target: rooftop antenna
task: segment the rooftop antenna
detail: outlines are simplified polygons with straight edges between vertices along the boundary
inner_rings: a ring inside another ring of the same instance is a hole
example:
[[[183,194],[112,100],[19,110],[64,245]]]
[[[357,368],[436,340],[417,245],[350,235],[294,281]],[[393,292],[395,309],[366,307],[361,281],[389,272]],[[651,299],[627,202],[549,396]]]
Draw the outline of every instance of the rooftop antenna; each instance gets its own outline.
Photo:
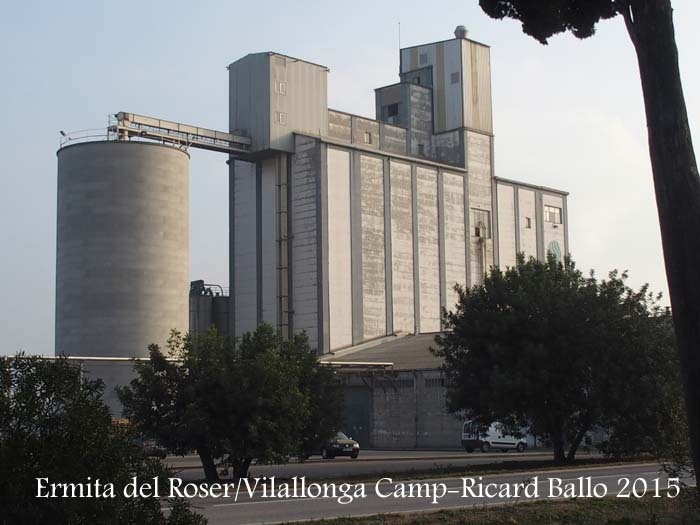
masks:
[[[401,24],[399,20],[398,22],[398,39],[399,49],[401,49]]]

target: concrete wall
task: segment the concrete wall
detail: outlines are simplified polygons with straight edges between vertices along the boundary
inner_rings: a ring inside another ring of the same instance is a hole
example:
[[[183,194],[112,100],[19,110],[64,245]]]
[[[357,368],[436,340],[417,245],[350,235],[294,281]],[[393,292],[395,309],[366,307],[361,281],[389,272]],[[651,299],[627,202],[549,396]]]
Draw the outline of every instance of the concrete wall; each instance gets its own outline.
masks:
[[[229,231],[231,251],[230,262],[230,275],[233,323],[233,334],[237,336],[250,331],[254,331],[258,323],[258,297],[257,218],[257,164],[233,160],[230,164],[230,210],[231,222]]]
[[[259,193],[257,197],[257,204],[259,210],[256,217],[258,224],[259,237],[256,241],[256,251],[258,255],[257,268],[261,277],[261,282],[257,283],[259,299],[258,312],[259,321],[265,321],[273,326],[277,326],[278,320],[278,287],[279,283],[278,274],[278,209],[277,205],[278,197],[278,187],[281,181],[280,157],[276,156],[260,162],[259,176],[260,180],[256,182]]]
[[[107,361],[87,360],[81,363],[81,367],[85,375],[92,380],[101,379],[104,384],[103,400],[110,410],[112,417],[117,418],[122,416],[123,407],[117,396],[116,387],[128,385],[136,376],[134,369],[134,363],[130,361]]]
[[[535,191],[524,188],[518,188],[518,201],[520,231],[519,235],[520,243],[519,249],[527,257],[538,257],[537,238],[538,226],[540,217],[536,210],[537,210],[535,195]]]
[[[419,279],[420,329],[421,333],[440,331],[440,265],[438,209],[438,197],[437,170],[418,167],[416,171],[417,185],[417,208]]]
[[[406,153],[406,129],[400,127],[389,125],[382,123],[380,128],[381,138],[381,144],[380,146],[383,151],[402,155]]]
[[[321,143],[317,140],[302,136],[296,136],[296,152],[292,159],[290,182],[290,206],[289,213],[291,241],[291,301],[293,313],[292,328],[295,332],[306,331],[312,348],[317,349],[321,342],[319,336],[319,325],[322,321],[319,296],[320,291],[319,286],[321,276],[319,272],[320,262],[319,222],[321,167]]]
[[[352,116],[349,114],[331,110],[328,110],[328,134],[329,138],[340,141],[350,143],[352,142]]]
[[[439,370],[407,370],[381,376],[364,376],[353,375],[346,378],[346,392],[352,392],[357,399],[357,390],[361,389],[366,392],[365,410],[369,412],[367,419],[368,429],[364,429],[366,442],[361,442],[362,448],[395,448],[399,449],[422,448],[461,448],[461,420],[447,412],[444,381]]]
[[[352,344],[352,288],[351,243],[350,186],[350,152],[335,148],[328,147],[328,272],[330,349],[341,348]]]
[[[549,206],[555,207],[561,209],[562,219],[562,223],[557,224],[543,220],[542,225],[544,256],[550,251],[556,252],[556,245],[562,257],[568,252],[568,246],[566,245],[565,226],[566,228],[564,213],[565,215],[565,199],[561,196],[548,193],[542,193],[541,196],[542,207]]]
[[[334,110],[328,110],[328,139],[347,144],[354,144],[364,149],[379,150],[400,155],[405,155],[407,150],[407,130],[403,127],[397,126]],[[365,132],[371,133],[371,142],[366,142]]]
[[[497,183],[498,201],[498,223],[499,261],[499,267],[504,270],[508,267],[515,267],[516,259],[516,255],[515,190],[513,185]]]
[[[464,179],[463,175],[443,172],[444,244],[445,299],[444,306],[449,310],[453,310],[458,300],[458,296],[454,289],[456,283],[465,288],[467,282],[466,267],[466,239]]]
[[[491,139],[488,135],[472,132],[466,132],[466,156],[468,169],[470,218],[469,246],[471,285],[481,283],[483,279],[483,275],[494,262],[494,220],[493,213]],[[475,236],[474,227],[472,216],[475,209],[488,211],[491,219],[490,229],[492,237],[481,240]]]
[[[353,135],[352,142],[362,145],[364,148],[375,149],[380,149],[380,124],[378,121],[364,118],[357,117],[354,118]]]
[[[434,126],[433,117],[433,101],[432,97],[433,91],[426,87],[408,83],[409,139],[409,151],[412,156],[432,157],[432,142]]]
[[[405,83],[397,83],[391,85],[382,87],[375,90],[375,113],[377,120],[387,122],[407,128],[410,125],[407,119],[408,113],[405,106],[407,102],[404,97],[405,87]],[[397,114],[390,116],[388,114],[388,107],[393,104],[397,104]]]
[[[464,166],[464,149],[461,141],[462,131],[450,131],[434,135],[433,134],[432,141],[433,150],[432,154],[435,161],[456,166]]]
[[[550,249],[560,253],[562,257],[568,252],[567,217],[567,193],[508,180],[498,179],[496,184],[498,209],[498,238],[500,268],[515,265],[515,253],[522,252],[527,257],[534,257],[543,260]],[[561,224],[545,220],[545,206],[552,206],[561,210]]]
[[[381,158],[365,155],[360,155],[360,191],[361,251],[362,295],[363,339],[369,339],[386,334],[386,294],[385,281],[386,277],[385,262],[384,230],[385,226],[384,209],[384,191],[383,162]]]
[[[410,333],[415,333],[414,287],[414,265],[413,196],[411,174],[411,165],[407,163],[390,161],[391,212],[391,243],[392,283],[393,325],[394,331],[400,331]]]
[[[164,345],[171,329],[187,331],[189,282],[188,269],[188,155],[176,148],[141,142],[89,142],[65,147],[58,151],[57,253],[56,270],[56,354],[103,356],[147,356],[147,346],[152,343]]]

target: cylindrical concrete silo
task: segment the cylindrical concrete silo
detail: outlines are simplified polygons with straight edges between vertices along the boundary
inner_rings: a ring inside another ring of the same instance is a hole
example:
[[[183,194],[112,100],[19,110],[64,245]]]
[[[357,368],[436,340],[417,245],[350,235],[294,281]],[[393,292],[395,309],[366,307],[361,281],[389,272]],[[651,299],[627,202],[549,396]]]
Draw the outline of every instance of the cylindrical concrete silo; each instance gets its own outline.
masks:
[[[188,330],[188,174],[189,154],[179,149],[155,143],[106,141],[82,143],[64,147],[58,151],[57,255],[56,296],[56,354],[81,356],[126,357],[147,356],[147,346],[151,343],[165,344],[171,329]]]

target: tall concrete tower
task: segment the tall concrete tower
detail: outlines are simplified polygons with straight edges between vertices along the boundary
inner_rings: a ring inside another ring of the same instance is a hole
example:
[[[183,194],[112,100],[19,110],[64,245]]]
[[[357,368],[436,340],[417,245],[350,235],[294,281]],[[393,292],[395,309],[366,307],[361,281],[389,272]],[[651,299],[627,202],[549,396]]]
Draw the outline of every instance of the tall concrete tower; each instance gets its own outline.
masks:
[[[164,345],[171,329],[188,330],[188,176],[189,154],[174,147],[144,142],[103,141],[80,143],[64,147],[58,151],[57,251],[56,282],[56,355],[119,357],[148,356],[147,346],[152,343]]]

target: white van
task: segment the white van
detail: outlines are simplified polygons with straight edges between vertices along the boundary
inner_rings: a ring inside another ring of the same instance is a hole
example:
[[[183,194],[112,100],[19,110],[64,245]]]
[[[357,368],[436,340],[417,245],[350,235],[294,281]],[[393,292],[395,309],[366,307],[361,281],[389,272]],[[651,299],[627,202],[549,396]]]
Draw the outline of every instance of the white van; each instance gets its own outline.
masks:
[[[504,452],[513,449],[519,452],[524,452],[527,447],[526,439],[504,434],[493,424],[487,429],[480,427],[476,424],[471,422],[465,422],[462,431],[462,438],[461,442],[464,449],[470,453],[478,449],[483,452],[487,452],[493,449],[500,450]]]

